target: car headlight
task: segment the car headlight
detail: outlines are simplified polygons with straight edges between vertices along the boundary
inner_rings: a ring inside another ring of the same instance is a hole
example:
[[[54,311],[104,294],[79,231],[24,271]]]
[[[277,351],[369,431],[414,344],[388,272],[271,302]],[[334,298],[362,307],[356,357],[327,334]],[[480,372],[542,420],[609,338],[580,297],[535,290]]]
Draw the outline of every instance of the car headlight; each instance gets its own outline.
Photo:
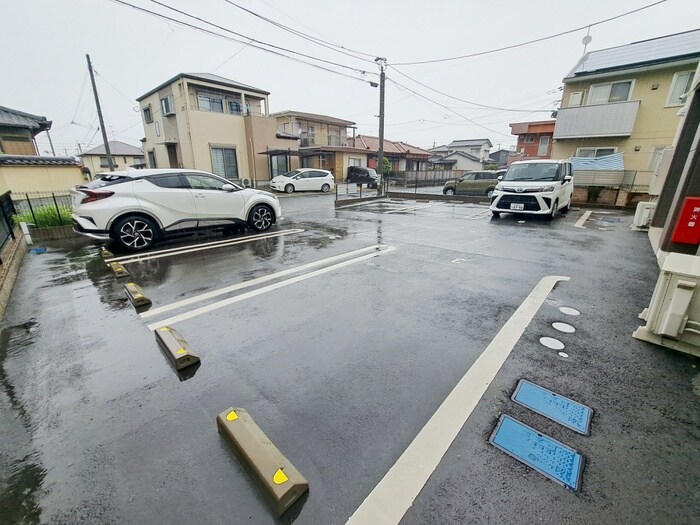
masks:
[[[544,186],[539,189],[540,192],[553,192],[555,189],[555,187],[553,186]]]
[[[495,191],[502,191],[504,190],[504,186],[500,184],[497,184],[495,187]]]

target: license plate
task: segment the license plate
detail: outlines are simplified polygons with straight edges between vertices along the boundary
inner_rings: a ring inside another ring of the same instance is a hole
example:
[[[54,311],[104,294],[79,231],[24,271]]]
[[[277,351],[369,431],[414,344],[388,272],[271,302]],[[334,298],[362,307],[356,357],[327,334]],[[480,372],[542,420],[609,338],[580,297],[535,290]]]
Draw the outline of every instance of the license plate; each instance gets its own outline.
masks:
[[[510,209],[513,210],[524,210],[524,204],[522,203],[511,203],[510,205]]]

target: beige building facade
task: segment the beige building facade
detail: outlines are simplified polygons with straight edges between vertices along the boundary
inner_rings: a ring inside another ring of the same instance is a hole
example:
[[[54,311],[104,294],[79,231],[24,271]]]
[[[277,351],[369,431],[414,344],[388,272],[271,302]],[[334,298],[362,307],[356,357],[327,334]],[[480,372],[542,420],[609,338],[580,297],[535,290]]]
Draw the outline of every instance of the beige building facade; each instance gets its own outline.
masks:
[[[558,111],[553,137],[552,158],[588,157],[601,157],[616,153],[623,153],[624,170],[636,172],[635,185],[648,186],[661,161],[664,151],[672,145],[680,120],[679,112],[684,104],[685,96],[691,85],[700,57],[700,31],[691,31],[586,54],[564,80],[562,104]]]
[[[257,153],[257,149],[280,146],[274,134],[268,137],[268,131],[276,127],[275,120],[267,116],[269,92],[210,74],[191,74],[181,73],[137,99],[140,105],[144,125],[145,137],[142,148],[146,158],[147,167],[155,168],[189,168],[205,170],[235,181],[255,183],[270,178],[261,172],[267,157],[264,153]]]

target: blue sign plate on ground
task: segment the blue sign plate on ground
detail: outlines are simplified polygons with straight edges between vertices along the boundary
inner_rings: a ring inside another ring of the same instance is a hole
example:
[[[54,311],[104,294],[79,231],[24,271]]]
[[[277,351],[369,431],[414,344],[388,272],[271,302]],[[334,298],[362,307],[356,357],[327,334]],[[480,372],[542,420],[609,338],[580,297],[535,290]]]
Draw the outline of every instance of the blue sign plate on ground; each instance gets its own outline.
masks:
[[[583,435],[588,435],[593,411],[588,407],[523,379],[518,384],[512,397],[513,401],[534,411]]]
[[[580,487],[584,461],[583,455],[561,443],[504,414],[500,418],[499,422],[490,438],[489,442],[504,452],[565,487],[576,491]]]

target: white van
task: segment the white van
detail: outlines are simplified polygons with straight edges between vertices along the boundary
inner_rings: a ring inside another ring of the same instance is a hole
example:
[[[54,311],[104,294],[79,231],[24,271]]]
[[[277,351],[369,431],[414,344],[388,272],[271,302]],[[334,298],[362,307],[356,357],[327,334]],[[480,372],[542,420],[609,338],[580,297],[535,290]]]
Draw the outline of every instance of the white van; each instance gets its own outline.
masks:
[[[569,209],[574,188],[572,166],[568,160],[542,160],[517,161],[511,164],[503,177],[499,177],[499,182],[496,186],[491,199],[490,209],[495,218],[502,213],[528,214],[543,215],[553,219],[557,212],[566,213]]]

